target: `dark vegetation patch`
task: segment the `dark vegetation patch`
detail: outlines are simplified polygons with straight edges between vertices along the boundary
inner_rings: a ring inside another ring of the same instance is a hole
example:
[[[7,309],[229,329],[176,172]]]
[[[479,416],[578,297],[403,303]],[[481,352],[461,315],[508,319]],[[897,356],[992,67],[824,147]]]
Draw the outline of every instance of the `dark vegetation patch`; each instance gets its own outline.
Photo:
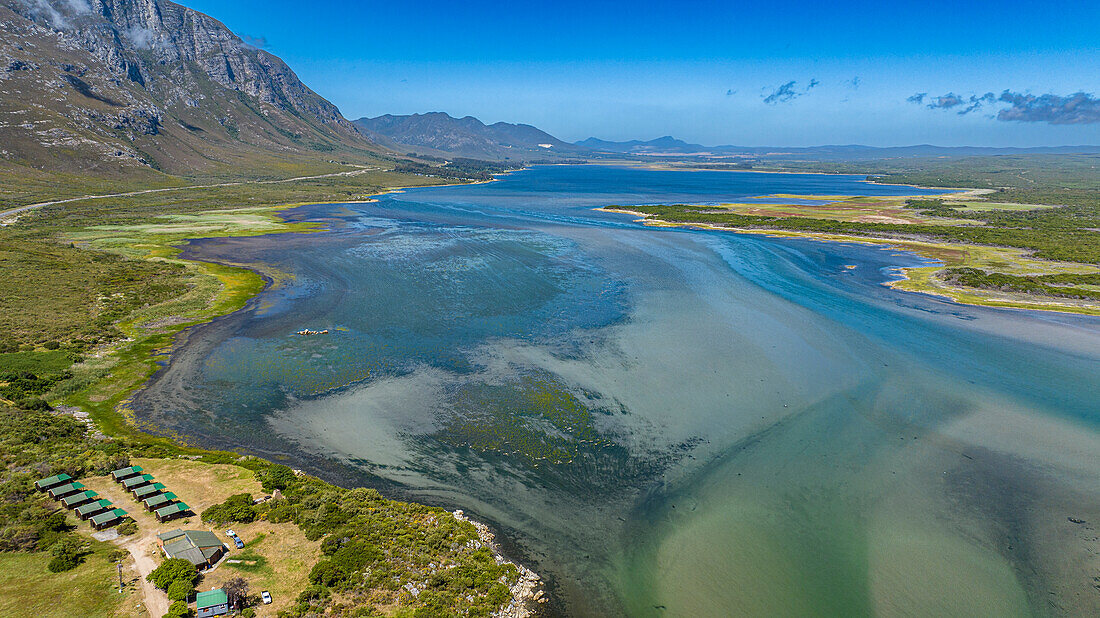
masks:
[[[450,160],[446,160],[436,157],[430,157],[422,156],[421,159],[439,161],[442,165],[433,165],[411,161],[398,163],[394,170],[398,172],[449,179],[484,181],[491,180],[495,174],[524,168],[523,163],[500,163],[473,159],[457,158]]]
[[[65,74],[61,77],[66,80],[75,90],[85,97],[93,99],[114,107],[125,107],[125,104],[116,101],[110,98],[95,92],[89,84],[77,76],[69,74]]]
[[[1066,284],[1082,284],[1095,285],[1100,284],[1100,275],[1093,274],[1085,275],[1062,274],[1056,275],[1021,276],[985,271],[973,268],[949,268],[937,274],[945,281],[955,285],[984,289],[1075,299],[1100,300],[1100,291],[1085,288],[1071,287]]]

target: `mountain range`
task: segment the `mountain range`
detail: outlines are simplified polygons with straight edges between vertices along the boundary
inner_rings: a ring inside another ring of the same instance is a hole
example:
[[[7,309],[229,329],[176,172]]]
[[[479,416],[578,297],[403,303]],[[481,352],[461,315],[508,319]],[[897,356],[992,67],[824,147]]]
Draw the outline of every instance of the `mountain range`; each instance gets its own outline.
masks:
[[[729,145],[707,146],[685,142],[669,135],[651,140],[607,141],[592,137],[575,143],[595,152],[631,155],[664,156],[698,156],[764,158],[774,159],[789,158],[810,158],[816,160],[851,160],[908,157],[973,156],[991,155],[1036,154],[1100,153],[1100,146],[1068,146],[1017,148],[979,147],[948,147],[929,145],[920,145],[889,147],[878,147],[859,145],[828,145],[809,147],[783,147],[775,146],[753,147]]]
[[[401,152],[412,151],[422,154],[492,160],[512,160],[521,161],[579,155],[589,150],[585,147],[567,143],[531,125],[500,122],[488,125],[471,116],[455,118],[444,112],[432,112],[424,114],[396,115],[387,114],[373,118],[362,118],[353,122],[359,129],[373,140]]]
[[[1097,147],[1019,148],[945,148],[926,145],[884,148],[851,145],[806,148],[703,146],[667,136],[647,141],[609,141],[592,138],[571,144],[531,125],[500,122],[487,125],[474,117],[455,118],[442,112],[346,120],[337,107],[307,87],[280,58],[249,45],[214,18],[167,0],[0,0],[0,164],[67,173],[120,175],[161,172],[182,175],[268,174],[297,164],[347,158],[374,159],[413,152],[428,156],[519,162],[631,156],[703,156],[753,159],[802,158],[826,160],[1031,153],[1099,152]]]
[[[216,19],[166,0],[0,0],[0,159],[48,170],[90,172],[98,168],[125,169],[148,168],[183,174],[265,166],[281,162],[330,156],[335,152],[368,154],[382,151],[346,120],[335,106],[308,88],[281,59],[247,44]]]

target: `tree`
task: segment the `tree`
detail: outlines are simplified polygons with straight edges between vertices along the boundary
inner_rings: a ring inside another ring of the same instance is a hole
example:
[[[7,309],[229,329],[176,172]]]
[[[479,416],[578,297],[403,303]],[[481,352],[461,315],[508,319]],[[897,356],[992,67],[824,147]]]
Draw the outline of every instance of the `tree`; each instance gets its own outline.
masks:
[[[269,492],[286,489],[297,478],[292,469],[287,466],[279,464],[274,464],[258,470],[255,473],[256,478],[261,484],[264,491]]]
[[[239,609],[246,603],[249,590],[249,583],[244,578],[237,576],[227,581],[222,587],[227,595],[228,601],[231,608]]]
[[[176,601],[171,604],[168,611],[164,616],[164,618],[186,618],[191,615],[191,611],[187,603],[183,601]]]
[[[52,546],[51,551],[53,557],[47,566],[48,570],[55,573],[70,570],[79,565],[83,558],[88,552],[88,544],[75,535],[68,535],[61,538]]]
[[[193,584],[185,578],[181,578],[173,581],[166,590],[169,600],[176,601],[185,601],[189,600],[195,590]]]
[[[223,503],[209,507],[203,512],[201,517],[203,521],[219,524],[234,522],[249,523],[255,520],[257,516],[251,494],[244,493],[231,496]]]
[[[196,567],[190,562],[186,560],[178,558],[172,558],[165,561],[147,576],[147,580],[151,582],[160,589],[165,590],[176,580],[184,580],[193,586],[198,578],[198,573]]]

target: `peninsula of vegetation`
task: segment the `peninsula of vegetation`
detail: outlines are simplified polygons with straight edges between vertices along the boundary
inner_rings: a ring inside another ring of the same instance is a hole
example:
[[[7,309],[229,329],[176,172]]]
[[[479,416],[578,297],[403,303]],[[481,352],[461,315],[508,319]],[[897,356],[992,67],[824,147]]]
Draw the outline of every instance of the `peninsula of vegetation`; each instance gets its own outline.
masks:
[[[665,205],[609,206],[600,210],[640,215],[647,225],[673,226],[686,225],[744,232],[802,236],[830,241],[874,243],[897,247],[939,261],[941,265],[904,269],[905,278],[888,284],[898,289],[940,295],[960,303],[1100,315],[1100,242],[1096,242],[1100,221],[1100,181],[1094,171],[1099,155],[986,157],[950,161],[869,162],[861,164],[806,164],[768,165],[767,171],[869,173],[876,182],[942,187],[953,185],[971,187],[937,196],[893,197],[773,195],[738,203],[714,205]],[[695,168],[690,162],[673,167]]]

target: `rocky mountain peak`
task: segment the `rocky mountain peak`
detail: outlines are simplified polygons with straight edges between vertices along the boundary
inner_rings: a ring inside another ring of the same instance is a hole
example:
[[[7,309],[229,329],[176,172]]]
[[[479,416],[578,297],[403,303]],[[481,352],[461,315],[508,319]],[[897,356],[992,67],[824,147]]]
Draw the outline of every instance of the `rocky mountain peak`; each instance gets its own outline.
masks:
[[[120,137],[124,143],[107,143],[100,151],[144,152],[150,156],[133,156],[142,162],[175,165],[175,161],[163,161],[157,151],[179,147],[156,143],[133,149],[128,143],[166,131],[180,133],[178,141],[202,140],[201,152],[188,155],[196,165],[199,158],[212,156],[211,141],[224,141],[227,148],[237,149],[242,145],[268,150],[331,150],[350,145],[354,148],[373,148],[335,106],[308,88],[280,58],[247,44],[216,19],[167,0],[0,0],[0,66],[0,81],[15,75],[18,86],[8,92],[23,108],[39,106],[46,112],[55,112],[52,124],[58,124],[60,114],[76,125],[56,127],[76,141],[95,143]],[[46,104],[35,103],[45,93],[54,100]]]

